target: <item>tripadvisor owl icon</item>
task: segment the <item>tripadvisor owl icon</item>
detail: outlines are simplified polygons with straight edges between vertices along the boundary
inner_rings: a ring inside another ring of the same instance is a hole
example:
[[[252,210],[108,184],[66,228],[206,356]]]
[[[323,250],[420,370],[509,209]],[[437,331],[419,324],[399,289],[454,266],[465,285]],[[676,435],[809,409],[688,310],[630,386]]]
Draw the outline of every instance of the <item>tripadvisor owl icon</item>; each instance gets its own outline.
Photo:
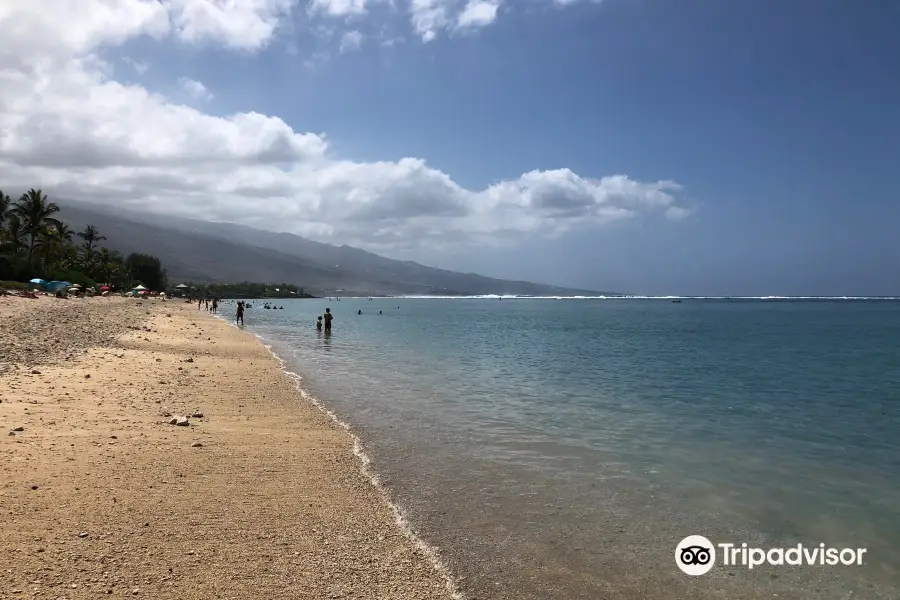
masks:
[[[676,547],[675,556],[677,566],[686,574],[693,576],[697,576],[705,574],[715,566],[715,548],[712,542],[703,536],[692,535],[683,539]]]

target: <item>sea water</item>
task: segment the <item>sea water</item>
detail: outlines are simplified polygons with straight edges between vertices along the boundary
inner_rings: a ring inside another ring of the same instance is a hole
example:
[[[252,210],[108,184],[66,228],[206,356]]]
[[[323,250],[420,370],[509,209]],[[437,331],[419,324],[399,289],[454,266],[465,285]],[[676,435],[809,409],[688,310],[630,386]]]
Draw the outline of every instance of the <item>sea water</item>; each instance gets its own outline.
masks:
[[[349,299],[274,301],[284,310],[266,310],[259,300],[246,313],[246,328],[264,338],[302,378],[302,386],[347,422],[362,439],[373,467],[420,536],[436,547],[469,597],[522,599],[667,598],[900,598],[900,301],[701,299],[397,299]],[[720,566],[698,578],[679,572],[673,555],[679,540],[693,533],[711,540],[759,547],[818,546],[867,548],[864,565],[742,568]],[[328,305],[335,316],[332,334],[317,333],[314,323]]]

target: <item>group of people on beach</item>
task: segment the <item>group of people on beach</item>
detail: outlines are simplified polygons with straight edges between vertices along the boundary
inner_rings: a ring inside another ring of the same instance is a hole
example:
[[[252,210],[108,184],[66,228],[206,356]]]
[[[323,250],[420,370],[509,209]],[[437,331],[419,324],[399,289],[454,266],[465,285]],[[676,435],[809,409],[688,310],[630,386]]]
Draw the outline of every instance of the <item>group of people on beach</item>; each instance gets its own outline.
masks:
[[[218,299],[216,298],[209,299],[210,298],[200,299],[198,301],[198,311],[205,306],[205,310],[208,312],[217,313],[218,305]]]
[[[330,308],[326,308],[324,314],[317,317],[316,322],[316,329],[318,333],[323,331],[327,334],[330,334],[332,330],[333,315]],[[245,305],[244,301],[237,301],[236,306],[236,324],[244,326],[244,317]],[[209,300],[206,300],[208,310],[215,313],[218,307],[217,300],[213,298],[211,308],[209,305]],[[204,301],[202,299],[198,304],[198,311],[202,306]],[[357,314],[363,314],[360,309]],[[378,314],[382,314],[381,309]]]

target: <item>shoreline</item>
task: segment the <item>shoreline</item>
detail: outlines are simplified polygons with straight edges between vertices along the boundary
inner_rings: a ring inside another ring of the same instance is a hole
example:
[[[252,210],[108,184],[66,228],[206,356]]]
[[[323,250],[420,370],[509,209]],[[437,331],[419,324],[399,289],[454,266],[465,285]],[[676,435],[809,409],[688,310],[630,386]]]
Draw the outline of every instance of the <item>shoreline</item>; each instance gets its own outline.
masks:
[[[441,557],[437,547],[430,544],[419,535],[408,520],[401,506],[394,501],[390,490],[382,483],[380,475],[371,467],[372,459],[367,452],[360,436],[355,433],[351,425],[345,421],[313,394],[302,386],[303,375],[289,369],[288,361],[277,353],[272,346],[261,336],[230,322],[229,318],[217,313],[211,315],[214,319],[219,320],[243,334],[249,336],[257,343],[263,346],[278,363],[281,372],[291,380],[301,401],[313,406],[330,419],[335,426],[345,431],[350,439],[353,453],[359,462],[359,471],[380,494],[383,502],[391,511],[396,526],[419,553],[423,555],[443,580],[448,596],[451,600],[467,600],[466,596],[459,588],[452,573]]]
[[[0,314],[7,323],[26,323],[28,327],[6,331],[7,342],[25,330],[33,333],[16,348],[55,342],[44,356],[24,351],[0,356],[0,421],[3,425],[0,503],[6,510],[0,526],[0,588],[29,597],[94,597],[97,593],[162,598],[252,598],[276,592],[299,598],[461,598],[433,551],[404,524],[402,514],[370,471],[358,437],[298,385],[300,377],[287,373],[284,362],[253,335],[179,301],[94,300],[2,300]],[[186,428],[167,424],[168,415],[197,414]],[[79,357],[69,347],[83,345]]]

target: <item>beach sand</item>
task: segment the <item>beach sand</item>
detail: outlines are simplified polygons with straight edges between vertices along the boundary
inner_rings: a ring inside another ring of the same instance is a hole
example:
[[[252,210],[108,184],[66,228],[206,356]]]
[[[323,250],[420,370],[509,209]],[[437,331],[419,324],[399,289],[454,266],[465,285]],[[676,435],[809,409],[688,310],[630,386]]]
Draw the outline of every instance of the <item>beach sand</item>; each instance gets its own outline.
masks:
[[[397,526],[390,506],[362,473],[349,434],[301,397],[274,357],[256,339],[184,303],[95,298],[87,300],[25,299],[5,297],[0,298],[0,563],[0,598],[95,598],[102,595],[160,598],[335,598],[434,599],[451,597],[445,580]],[[168,415],[194,415],[188,427],[170,425]]]

